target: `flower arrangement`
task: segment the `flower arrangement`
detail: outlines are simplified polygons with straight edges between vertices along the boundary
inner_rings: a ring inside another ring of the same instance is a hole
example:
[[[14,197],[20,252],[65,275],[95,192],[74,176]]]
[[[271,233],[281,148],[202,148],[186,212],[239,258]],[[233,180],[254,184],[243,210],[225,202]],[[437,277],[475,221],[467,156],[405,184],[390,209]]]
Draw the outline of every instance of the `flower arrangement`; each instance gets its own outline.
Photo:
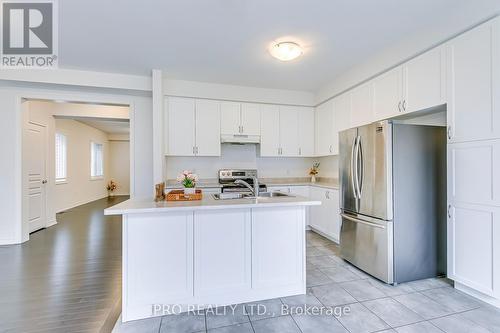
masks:
[[[311,182],[316,182],[316,176],[319,172],[319,170],[320,162],[314,162],[312,166],[309,170],[309,174],[311,177]]]
[[[107,185],[106,188],[109,194],[109,196],[112,196],[114,191],[118,188],[118,184],[115,181],[111,180],[110,180]]]
[[[184,170],[183,173],[179,174],[177,178],[177,182],[178,180],[182,184],[184,188],[194,188],[198,179],[198,176],[187,170]]]

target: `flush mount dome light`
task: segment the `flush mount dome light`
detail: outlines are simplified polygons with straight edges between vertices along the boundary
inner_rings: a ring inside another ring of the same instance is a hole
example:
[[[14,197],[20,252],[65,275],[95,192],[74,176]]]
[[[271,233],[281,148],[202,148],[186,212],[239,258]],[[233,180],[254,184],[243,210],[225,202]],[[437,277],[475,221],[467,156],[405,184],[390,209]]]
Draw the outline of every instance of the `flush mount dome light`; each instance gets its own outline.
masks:
[[[301,47],[297,43],[293,42],[279,42],[271,46],[269,51],[272,56],[282,61],[289,61],[297,58],[302,55],[303,51]]]

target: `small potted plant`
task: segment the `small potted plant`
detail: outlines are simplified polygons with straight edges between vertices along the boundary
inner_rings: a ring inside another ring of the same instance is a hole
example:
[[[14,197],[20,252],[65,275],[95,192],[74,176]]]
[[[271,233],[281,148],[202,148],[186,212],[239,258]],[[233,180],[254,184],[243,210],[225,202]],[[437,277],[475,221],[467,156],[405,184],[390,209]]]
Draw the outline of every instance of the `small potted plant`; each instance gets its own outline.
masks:
[[[110,180],[106,187],[108,192],[108,196],[111,197],[115,196],[114,195],[114,192],[118,187],[117,183],[112,180]]]
[[[319,170],[320,162],[314,162],[312,166],[309,170],[309,174],[311,177],[311,181],[312,183],[316,182],[316,176],[319,172]]]
[[[198,179],[197,175],[190,172],[190,171],[186,170],[177,177],[177,181],[178,181],[183,185],[184,189],[184,194],[195,194],[196,192],[195,185],[196,187],[196,182]]]

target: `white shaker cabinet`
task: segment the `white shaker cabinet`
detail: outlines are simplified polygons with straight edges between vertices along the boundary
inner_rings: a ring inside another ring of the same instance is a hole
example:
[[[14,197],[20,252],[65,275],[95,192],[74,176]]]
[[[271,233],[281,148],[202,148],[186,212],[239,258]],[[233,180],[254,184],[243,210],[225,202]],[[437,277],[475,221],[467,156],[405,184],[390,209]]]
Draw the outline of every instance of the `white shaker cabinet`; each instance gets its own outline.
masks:
[[[168,97],[166,103],[166,113],[164,118],[166,125],[167,132],[165,135],[166,142],[165,146],[167,155],[182,156],[195,156],[195,100],[188,98]]]
[[[221,102],[221,107],[220,134],[225,135],[260,135],[261,113],[261,107],[259,104],[249,103],[227,102]]]
[[[304,156],[313,156],[314,146],[314,113],[311,108],[292,106],[262,105],[262,111],[261,134],[261,142],[260,146],[261,152],[261,156],[269,157],[270,156],[295,157]]]
[[[497,299],[500,298],[500,265],[498,259],[500,255],[500,207],[457,203],[449,207],[448,216],[448,234],[447,249],[448,277],[465,286]]]
[[[449,133],[450,142],[463,142],[467,141],[500,138],[500,19],[497,18],[478,27],[452,40],[447,43],[447,90]]]
[[[403,66],[399,66],[381,75],[373,80],[373,98],[374,120],[382,120],[394,117],[400,115],[403,110]]]
[[[401,107],[403,112],[408,113],[423,110],[446,103],[446,83],[445,48],[441,46],[433,49],[409,61],[403,65],[403,99]]]
[[[327,156],[333,154],[333,114],[334,112],[332,99],[318,106],[315,111],[315,155],[320,156]]]
[[[315,119],[314,108],[308,107],[299,107],[298,114],[298,127],[299,149],[298,155],[300,156],[309,157],[314,156],[315,130]]]
[[[368,124],[374,122],[373,105],[373,87],[371,81],[353,89],[350,93],[351,95],[351,127],[356,127]]]
[[[321,188],[312,186],[310,189],[310,198],[313,200],[317,200],[323,203],[319,206],[311,206],[309,213],[309,225],[315,230],[332,240],[338,243],[339,241],[340,227],[339,190]]]
[[[279,106],[275,105],[263,105],[262,110],[261,135],[260,152],[261,156],[280,156],[280,136],[279,132],[280,112]]]
[[[195,137],[196,145],[195,152],[197,156],[220,156],[221,152],[220,135],[220,104],[218,101],[206,100],[196,100],[195,125]]]
[[[168,132],[165,136],[167,142],[165,143],[166,151],[166,155],[175,156],[220,156],[220,105],[218,101],[204,100],[197,100],[189,98],[168,97],[166,103],[166,108],[165,121]]]
[[[350,117],[351,109],[351,97],[349,93],[345,93],[338,96],[333,99],[334,118],[334,122],[333,126],[335,131],[340,132],[350,128],[351,121]]]
[[[260,135],[261,117],[261,107],[259,104],[247,103],[241,103],[241,134],[246,135]]]
[[[297,107],[289,106],[280,106],[279,117],[279,122],[280,152],[280,156],[291,157],[299,156],[299,110]],[[274,125],[276,131],[276,122]]]
[[[221,113],[220,128],[221,134],[226,135],[236,135],[241,133],[241,104],[236,102],[221,102]]]

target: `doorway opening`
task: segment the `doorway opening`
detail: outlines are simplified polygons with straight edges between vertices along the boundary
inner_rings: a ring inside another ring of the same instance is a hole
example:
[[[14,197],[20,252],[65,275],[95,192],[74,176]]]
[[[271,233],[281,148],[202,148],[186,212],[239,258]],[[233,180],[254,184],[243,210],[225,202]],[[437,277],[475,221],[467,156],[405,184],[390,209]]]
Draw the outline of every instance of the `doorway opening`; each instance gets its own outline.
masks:
[[[77,206],[109,196],[130,196],[131,180],[130,105],[123,105],[72,102],[34,99],[23,99],[21,104],[23,129],[22,134],[23,222],[22,232],[24,236],[57,223],[57,214]]]

